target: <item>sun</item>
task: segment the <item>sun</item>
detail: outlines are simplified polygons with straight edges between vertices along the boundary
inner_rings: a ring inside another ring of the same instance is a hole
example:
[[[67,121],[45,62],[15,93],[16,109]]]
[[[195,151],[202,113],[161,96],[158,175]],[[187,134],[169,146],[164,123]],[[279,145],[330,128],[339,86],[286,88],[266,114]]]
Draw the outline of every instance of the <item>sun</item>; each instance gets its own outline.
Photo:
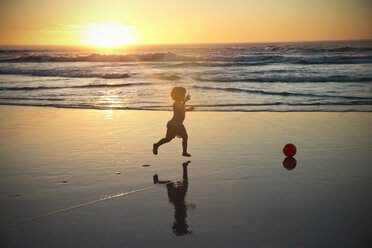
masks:
[[[90,45],[108,48],[118,46],[133,44],[135,43],[134,39],[134,35],[133,33],[134,27],[127,26],[121,23],[108,22],[104,23],[91,23],[84,25],[84,29],[82,33],[83,39],[83,44]]]

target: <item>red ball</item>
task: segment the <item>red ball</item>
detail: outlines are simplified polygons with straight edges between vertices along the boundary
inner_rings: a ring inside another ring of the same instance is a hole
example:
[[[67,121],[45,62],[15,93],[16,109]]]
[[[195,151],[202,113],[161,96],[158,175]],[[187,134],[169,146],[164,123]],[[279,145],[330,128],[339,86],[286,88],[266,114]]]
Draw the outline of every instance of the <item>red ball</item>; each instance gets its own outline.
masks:
[[[296,153],[297,150],[296,149],[295,145],[291,144],[286,144],[283,148],[283,153],[288,157],[293,157]]]

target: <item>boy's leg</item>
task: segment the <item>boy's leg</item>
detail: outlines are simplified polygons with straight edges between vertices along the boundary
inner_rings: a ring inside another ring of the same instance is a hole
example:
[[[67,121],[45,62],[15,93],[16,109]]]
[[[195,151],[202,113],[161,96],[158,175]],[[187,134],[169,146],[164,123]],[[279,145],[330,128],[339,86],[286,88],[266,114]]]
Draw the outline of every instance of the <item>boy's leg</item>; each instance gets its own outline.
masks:
[[[189,138],[183,138],[182,144],[183,148],[183,154],[187,153],[187,145],[188,141],[187,143],[188,139]]]
[[[191,157],[191,155],[187,152],[188,140],[188,135],[184,126],[183,127],[180,134],[183,139],[182,144],[183,148],[183,152],[182,155],[187,157]]]
[[[175,136],[173,133],[173,131],[168,128],[167,130],[166,137],[158,141],[157,143],[153,144],[153,152],[156,156],[158,153],[158,147],[162,145],[171,141]]]
[[[158,147],[163,144],[170,142],[173,139],[171,138],[166,138],[168,137],[164,138],[160,140],[156,143],[153,144],[153,154],[157,155],[158,153]]]
[[[155,144],[158,146],[158,147],[162,145],[163,144],[170,142],[173,138],[169,137],[166,137],[158,141],[159,142]]]

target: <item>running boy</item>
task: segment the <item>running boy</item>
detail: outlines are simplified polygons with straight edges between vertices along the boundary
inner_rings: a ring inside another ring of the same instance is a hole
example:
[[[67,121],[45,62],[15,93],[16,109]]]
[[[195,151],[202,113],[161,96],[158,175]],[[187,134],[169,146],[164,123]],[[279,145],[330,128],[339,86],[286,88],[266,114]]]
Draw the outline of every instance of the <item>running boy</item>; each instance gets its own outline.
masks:
[[[158,153],[158,147],[162,145],[171,141],[175,136],[182,137],[183,141],[182,140],[183,151],[182,155],[188,157],[192,157],[187,151],[187,144],[188,136],[183,122],[185,118],[185,111],[193,111],[194,107],[192,106],[186,109],[185,106],[186,102],[190,100],[191,97],[189,93],[185,98],[186,93],[186,89],[183,87],[174,87],[171,92],[171,96],[174,101],[173,106],[173,110],[174,114],[172,119],[167,123],[167,130],[166,137],[158,141],[157,143],[153,144],[153,152],[156,156]]]

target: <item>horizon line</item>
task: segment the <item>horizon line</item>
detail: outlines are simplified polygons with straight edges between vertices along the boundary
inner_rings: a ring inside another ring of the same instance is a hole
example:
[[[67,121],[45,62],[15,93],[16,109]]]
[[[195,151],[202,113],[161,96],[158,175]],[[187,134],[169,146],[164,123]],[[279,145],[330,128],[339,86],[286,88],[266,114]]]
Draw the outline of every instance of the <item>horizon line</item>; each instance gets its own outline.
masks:
[[[365,39],[351,39],[329,40],[315,40],[287,41],[260,41],[254,42],[256,41],[242,42],[207,42],[185,43],[146,43],[130,44],[122,45],[111,47],[103,47],[91,45],[83,44],[0,44],[0,46],[6,47],[7,46],[48,46],[71,47],[85,47],[105,49],[113,49],[123,47],[146,46],[164,46],[171,45],[169,46],[180,45],[212,45],[235,44],[256,44],[279,43],[296,43],[319,42],[342,42],[365,41],[372,41],[372,38],[367,38]]]

